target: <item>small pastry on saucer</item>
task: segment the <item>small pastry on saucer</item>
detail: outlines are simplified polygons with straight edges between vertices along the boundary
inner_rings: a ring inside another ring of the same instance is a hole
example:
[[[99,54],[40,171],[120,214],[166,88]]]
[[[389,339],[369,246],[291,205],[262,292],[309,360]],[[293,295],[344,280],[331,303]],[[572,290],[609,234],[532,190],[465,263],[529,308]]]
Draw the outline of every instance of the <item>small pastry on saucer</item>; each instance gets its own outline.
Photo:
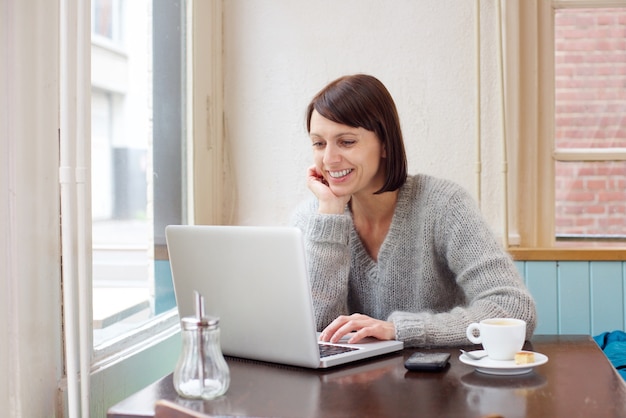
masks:
[[[520,352],[516,353],[514,358],[515,364],[521,365],[522,364],[531,364],[535,362],[535,357],[533,352],[529,352],[523,351],[525,352]]]

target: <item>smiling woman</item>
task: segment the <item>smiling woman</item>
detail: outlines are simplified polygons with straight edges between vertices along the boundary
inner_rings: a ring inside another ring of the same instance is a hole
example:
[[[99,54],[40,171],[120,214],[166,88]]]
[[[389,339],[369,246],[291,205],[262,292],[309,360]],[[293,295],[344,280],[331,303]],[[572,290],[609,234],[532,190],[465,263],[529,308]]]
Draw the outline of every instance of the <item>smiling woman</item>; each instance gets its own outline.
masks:
[[[526,337],[532,336],[536,321],[535,304],[510,257],[499,244],[471,197],[458,184],[423,174],[408,175],[399,118],[391,95],[380,81],[369,75],[359,74],[340,78],[330,83],[314,96],[307,110],[307,126],[312,143],[314,165],[308,169],[308,187],[315,196],[296,210],[293,222],[303,231],[316,318],[322,341],[336,342],[350,333],[349,343],[356,343],[366,337],[401,340],[409,347],[452,346],[466,343],[466,328],[469,323],[492,317],[510,317],[522,319],[528,324]]]

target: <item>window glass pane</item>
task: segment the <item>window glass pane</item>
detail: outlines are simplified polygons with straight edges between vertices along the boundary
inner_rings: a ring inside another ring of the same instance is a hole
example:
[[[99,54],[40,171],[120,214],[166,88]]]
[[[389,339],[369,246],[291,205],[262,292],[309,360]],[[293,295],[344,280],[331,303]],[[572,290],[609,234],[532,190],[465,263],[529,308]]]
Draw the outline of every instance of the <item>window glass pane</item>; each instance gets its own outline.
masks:
[[[155,248],[164,245],[162,226],[169,223],[183,223],[184,157],[184,80],[185,50],[184,2],[173,0],[131,0],[92,0],[93,16],[103,30],[94,27],[94,33],[106,36],[124,32],[123,42],[114,45],[100,42],[97,36],[92,39],[92,209],[94,346],[98,346],[142,325],[175,305],[167,261],[155,256]]]
[[[591,148],[626,147],[626,74],[626,8],[621,9],[557,9],[555,19],[555,106],[556,148],[586,147]]]
[[[617,148],[626,148],[626,8],[595,8],[591,9],[557,9],[555,13],[555,149],[562,151],[569,151],[594,148],[617,153]],[[624,245],[626,234],[626,161],[593,161],[582,152],[580,161],[556,162],[555,195],[555,233],[559,246],[597,245],[602,246]]]
[[[556,181],[555,185],[557,205],[556,210],[556,231],[557,239],[571,242],[591,239],[609,244],[613,242],[623,245],[626,241],[626,161],[618,162],[556,162]]]

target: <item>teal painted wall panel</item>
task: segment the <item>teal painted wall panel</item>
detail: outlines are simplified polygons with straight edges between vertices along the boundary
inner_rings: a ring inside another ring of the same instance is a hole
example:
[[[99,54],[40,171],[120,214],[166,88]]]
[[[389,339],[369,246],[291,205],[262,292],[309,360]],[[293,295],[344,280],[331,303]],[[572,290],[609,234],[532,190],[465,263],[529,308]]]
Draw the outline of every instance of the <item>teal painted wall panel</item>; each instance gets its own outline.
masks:
[[[155,272],[155,314],[159,314],[167,311],[172,308],[176,307],[175,295],[172,280],[171,268],[168,260],[155,260],[154,266]]]
[[[626,331],[626,262],[615,261],[517,261],[515,263],[537,304],[538,322],[535,334],[582,334],[597,335],[603,332],[618,330]]]
[[[622,270],[623,269],[622,262],[614,261],[616,262],[599,262],[591,263],[590,269],[591,273],[591,292],[592,318],[592,334],[595,335],[605,331],[620,330],[624,330],[624,284]]]
[[[558,262],[558,298],[559,334],[591,334],[590,282],[590,263],[586,261],[566,262]]]
[[[557,274],[557,263],[553,261],[538,261],[536,262],[527,262],[524,271],[525,280],[529,290],[535,300],[537,308],[537,326],[535,330],[535,334],[558,334],[558,297]]]

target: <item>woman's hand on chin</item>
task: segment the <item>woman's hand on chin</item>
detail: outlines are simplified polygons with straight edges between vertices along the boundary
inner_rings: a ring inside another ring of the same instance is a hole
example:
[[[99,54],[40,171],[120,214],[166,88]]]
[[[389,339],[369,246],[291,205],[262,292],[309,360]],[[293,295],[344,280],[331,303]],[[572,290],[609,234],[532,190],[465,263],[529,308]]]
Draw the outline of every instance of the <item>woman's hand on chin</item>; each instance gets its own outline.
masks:
[[[346,206],[352,196],[336,196],[330,188],[323,176],[319,171],[315,165],[308,168],[307,185],[308,187],[318,199],[319,203],[319,213],[330,214],[343,214]]]

